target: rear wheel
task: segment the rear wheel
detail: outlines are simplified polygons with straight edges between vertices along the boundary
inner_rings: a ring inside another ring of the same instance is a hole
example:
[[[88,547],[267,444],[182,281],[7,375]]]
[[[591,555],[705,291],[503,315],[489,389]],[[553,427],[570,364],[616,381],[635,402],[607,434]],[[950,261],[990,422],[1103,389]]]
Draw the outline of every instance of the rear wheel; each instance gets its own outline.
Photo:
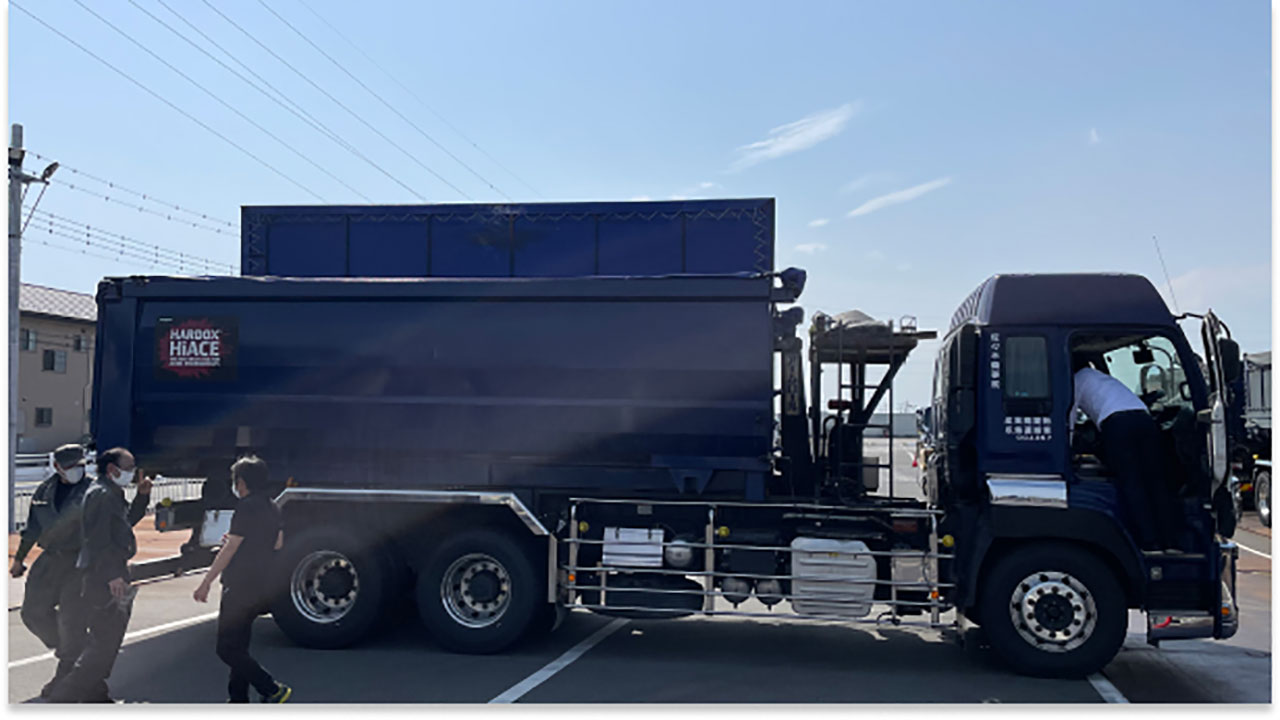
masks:
[[[418,576],[416,592],[419,612],[426,627],[441,646],[455,652],[481,654],[499,652],[520,640],[533,626],[546,602],[545,573],[539,573],[530,548],[499,529],[480,528],[463,532],[444,540],[435,550]]]
[[[1262,470],[1257,473],[1254,482],[1254,500],[1260,520],[1264,526],[1271,527],[1270,497],[1270,470]]]
[[[1127,626],[1127,607],[1120,583],[1107,565],[1092,554],[1076,546],[1064,544],[1040,544],[1020,548],[999,559],[983,581],[985,589],[979,613],[980,622],[995,653],[1015,672],[1038,677],[1082,677],[1102,669],[1122,646]]]
[[[340,528],[320,528],[302,533],[295,541],[287,542],[281,556],[282,576],[289,582],[272,607],[273,617],[283,632],[299,645],[315,648],[335,648],[346,647],[366,638],[376,629],[393,594],[394,573],[391,560],[384,548]]]

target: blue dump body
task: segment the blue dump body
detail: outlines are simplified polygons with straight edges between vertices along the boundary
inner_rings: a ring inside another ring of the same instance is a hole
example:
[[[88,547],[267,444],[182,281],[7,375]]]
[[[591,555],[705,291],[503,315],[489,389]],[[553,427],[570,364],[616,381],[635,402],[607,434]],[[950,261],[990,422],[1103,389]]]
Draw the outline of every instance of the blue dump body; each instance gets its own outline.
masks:
[[[489,487],[712,495],[761,499],[770,450],[773,394],[770,275],[649,278],[433,279],[136,278],[104,280],[100,286],[93,429],[98,448],[127,445],[149,473],[223,473],[236,455],[251,451],[264,456],[277,476],[307,484],[376,487]]]
[[[330,206],[244,207],[242,211],[242,274],[249,276],[338,277],[530,277],[635,276],[702,274],[765,273],[774,270],[774,199],[766,198],[667,202],[620,202],[398,206]]]

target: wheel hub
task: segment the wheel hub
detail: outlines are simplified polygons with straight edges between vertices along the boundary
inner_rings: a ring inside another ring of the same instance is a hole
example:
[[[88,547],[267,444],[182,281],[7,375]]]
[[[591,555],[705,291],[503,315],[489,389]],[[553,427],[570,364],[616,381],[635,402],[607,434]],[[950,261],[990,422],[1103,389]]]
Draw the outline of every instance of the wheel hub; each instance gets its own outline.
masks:
[[[1096,626],[1097,612],[1093,597],[1084,584],[1065,572],[1040,572],[1027,576],[1015,587],[1010,606],[1011,619],[1020,636],[1038,649],[1049,652],[1067,652],[1080,646],[1090,638]]]
[[[290,583],[290,597],[297,611],[313,623],[332,623],[347,615],[355,604],[360,589],[359,578],[354,565],[348,557],[335,551],[324,550],[311,553],[302,559],[295,568]]]
[[[510,602],[511,580],[506,568],[491,556],[477,553],[464,556],[455,561],[444,574],[441,585],[442,602],[452,618],[461,624],[473,628],[483,628],[498,622],[505,613]]]

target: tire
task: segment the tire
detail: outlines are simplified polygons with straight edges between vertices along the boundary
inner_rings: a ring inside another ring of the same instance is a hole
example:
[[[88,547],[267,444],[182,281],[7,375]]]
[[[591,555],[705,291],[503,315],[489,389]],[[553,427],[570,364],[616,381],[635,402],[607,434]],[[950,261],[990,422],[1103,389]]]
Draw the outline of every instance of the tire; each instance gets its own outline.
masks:
[[[304,647],[330,649],[350,646],[373,635],[395,595],[393,584],[395,576],[392,560],[385,549],[341,528],[318,528],[300,533],[296,541],[287,542],[281,553],[280,564],[284,585],[272,606],[273,618],[282,631],[294,642]]]
[[[416,589],[418,609],[423,622],[436,641],[448,651],[471,654],[486,654],[500,652],[521,640],[534,626],[546,603],[545,572],[541,572],[528,544],[519,542],[507,533],[495,529],[480,528],[461,532],[443,540],[419,572]]]
[[[1270,492],[1270,474],[1269,469],[1260,471],[1255,475],[1254,484],[1254,504],[1262,524],[1266,527],[1271,527]]]
[[[1124,642],[1128,617],[1125,596],[1119,581],[1105,562],[1075,544],[1047,543],[1022,547],[997,560],[986,577],[978,616],[995,655],[1016,673],[1037,677],[1058,678],[1081,678],[1102,669],[1116,654]],[[1021,618],[1040,622],[1015,622],[1015,614]]]

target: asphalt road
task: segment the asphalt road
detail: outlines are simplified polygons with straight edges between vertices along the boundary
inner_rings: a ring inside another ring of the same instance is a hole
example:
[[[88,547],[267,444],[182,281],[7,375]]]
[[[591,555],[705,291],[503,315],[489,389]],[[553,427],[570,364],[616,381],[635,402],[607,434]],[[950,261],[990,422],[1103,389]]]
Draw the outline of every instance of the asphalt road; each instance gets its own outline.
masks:
[[[1093,681],[1057,681],[1019,677],[997,666],[982,648],[959,642],[955,632],[906,627],[877,629],[870,625],[817,624],[725,617],[654,621],[626,621],[573,612],[556,634],[497,656],[450,655],[437,647],[411,616],[359,647],[334,652],[293,647],[268,617],[255,625],[254,653],[270,671],[295,688],[294,703],[486,703],[494,700],[539,703],[1098,703],[1121,696],[1131,702],[1270,702],[1270,560],[1242,550],[1239,589],[1243,628],[1228,642],[1194,640],[1165,643],[1159,650],[1146,646],[1139,616],[1122,653]],[[214,654],[214,606],[194,603],[191,597],[198,575],[149,583],[141,586],[127,638],[110,681],[114,695],[131,702],[220,703],[225,700],[225,669]],[[17,612],[9,612],[9,701],[17,704],[33,698],[53,671],[54,661],[22,625]],[[907,444],[900,444],[895,459],[896,490],[907,495],[916,484]],[[1236,541],[1269,557],[1271,543],[1252,519],[1257,532],[1244,528]]]

